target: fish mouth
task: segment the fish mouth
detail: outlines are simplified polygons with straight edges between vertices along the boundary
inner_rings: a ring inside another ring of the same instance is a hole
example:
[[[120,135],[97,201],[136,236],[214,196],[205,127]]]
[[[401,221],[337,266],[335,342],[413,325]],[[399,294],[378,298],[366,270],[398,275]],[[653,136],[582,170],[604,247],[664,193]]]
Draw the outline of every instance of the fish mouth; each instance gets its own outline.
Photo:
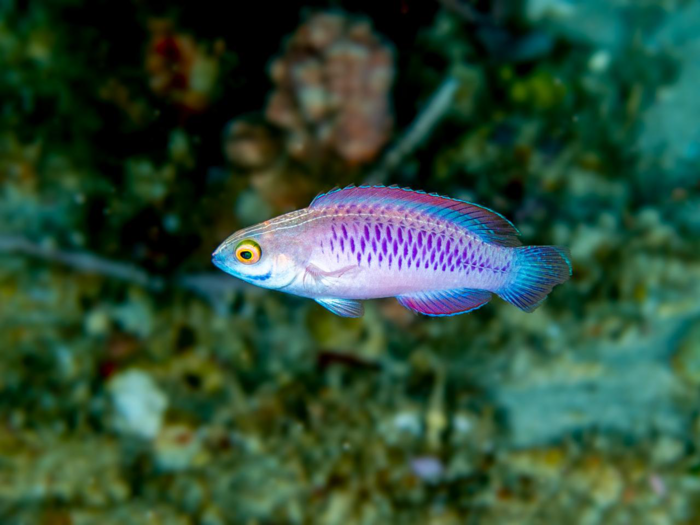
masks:
[[[212,254],[212,261],[215,266],[225,271],[227,267],[226,262],[227,255],[233,251],[233,248],[242,237],[240,230],[231,235],[227,238],[216,248]]]
[[[222,249],[225,244],[221,244],[212,254],[212,263],[218,268],[225,271],[225,256]]]
[[[227,240],[220,244],[212,254],[211,259],[214,266],[227,273],[232,275],[237,276],[230,263],[232,254],[229,248],[230,244]]]

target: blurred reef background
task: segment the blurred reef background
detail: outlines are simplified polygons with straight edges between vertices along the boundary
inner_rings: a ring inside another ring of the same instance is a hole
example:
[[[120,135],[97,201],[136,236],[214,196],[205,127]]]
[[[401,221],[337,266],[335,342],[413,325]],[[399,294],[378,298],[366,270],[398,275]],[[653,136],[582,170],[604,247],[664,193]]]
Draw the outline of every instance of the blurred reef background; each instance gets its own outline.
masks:
[[[0,517],[2,525],[456,524],[699,524],[700,513],[700,2],[694,0],[418,0],[281,2],[6,0],[0,2]],[[233,230],[306,205],[319,191],[360,182],[397,184],[478,202],[506,215],[521,229],[526,244],[566,244],[573,252],[574,276],[531,315],[498,300],[469,315],[447,318],[416,317],[392,300],[368,302],[364,319],[337,318],[312,301],[250,287],[213,269],[209,254]]]

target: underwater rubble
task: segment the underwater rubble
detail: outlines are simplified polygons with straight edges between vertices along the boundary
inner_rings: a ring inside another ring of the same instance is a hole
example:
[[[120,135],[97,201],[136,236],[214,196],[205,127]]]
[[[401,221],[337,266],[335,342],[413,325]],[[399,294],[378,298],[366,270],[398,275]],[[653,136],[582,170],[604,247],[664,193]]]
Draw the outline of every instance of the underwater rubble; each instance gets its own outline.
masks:
[[[270,5],[250,6],[250,16],[226,17],[188,1],[164,14],[146,2],[85,4],[64,0],[51,5],[0,4],[0,477],[0,523],[11,525],[320,523],[325,524],[700,524],[700,236],[696,78],[699,11],[693,2],[576,4],[555,0],[529,0],[516,10],[504,2],[360,3],[363,10],[346,2],[314,2],[325,8],[305,11],[289,2],[271,19]],[[498,300],[469,315],[435,319],[416,316],[391,299],[367,302],[363,319],[337,318],[312,301],[256,288],[215,272],[209,254],[234,229],[307,204],[316,193],[367,177],[379,165],[383,181],[463,198],[491,207],[514,221],[527,244],[559,244],[571,247],[574,276],[531,315]],[[381,163],[408,128],[420,131],[397,161]],[[430,126],[411,126],[439,106]],[[437,107],[430,102],[447,84],[450,93]],[[602,20],[610,30],[605,36],[590,32]]]

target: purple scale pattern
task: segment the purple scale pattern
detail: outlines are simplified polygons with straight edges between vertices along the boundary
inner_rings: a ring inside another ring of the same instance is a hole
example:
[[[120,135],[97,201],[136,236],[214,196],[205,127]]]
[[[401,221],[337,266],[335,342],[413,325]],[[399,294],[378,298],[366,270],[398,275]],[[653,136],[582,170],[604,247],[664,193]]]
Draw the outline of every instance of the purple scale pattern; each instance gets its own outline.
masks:
[[[452,237],[436,231],[427,231],[414,226],[391,221],[383,222],[361,219],[357,222],[331,223],[331,235],[323,239],[320,244],[322,253],[336,254],[339,261],[339,254],[348,255],[352,254],[352,259],[356,259],[358,265],[370,267],[373,262],[380,267],[404,269],[432,269],[433,271],[470,273],[476,271],[507,272],[511,263],[504,262],[501,266],[492,267],[492,261],[483,250],[481,244],[464,237]]]

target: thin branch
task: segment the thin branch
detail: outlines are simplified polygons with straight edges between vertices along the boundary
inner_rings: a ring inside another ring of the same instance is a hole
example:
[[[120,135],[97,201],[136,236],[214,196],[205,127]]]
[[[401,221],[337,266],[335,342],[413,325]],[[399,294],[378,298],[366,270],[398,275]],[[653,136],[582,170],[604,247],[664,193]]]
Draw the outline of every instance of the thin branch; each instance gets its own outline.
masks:
[[[62,264],[78,271],[97,274],[116,279],[130,282],[152,290],[161,290],[164,286],[163,279],[150,275],[142,269],[128,263],[109,260],[84,251],[67,251],[38,244],[20,236],[0,236],[0,253],[20,254],[41,260]]]
[[[212,272],[193,274],[185,274],[169,279],[153,275],[138,266],[125,262],[115,261],[84,251],[72,251],[43,246],[20,236],[0,235],[0,254],[10,254],[21,255],[48,262],[62,264],[76,271],[98,275],[134,284],[153,291],[161,291],[169,287],[176,287],[190,291],[214,303],[232,291],[244,289],[254,290],[255,288],[239,280]]]
[[[411,153],[425,140],[439,120],[443,118],[451,106],[454,95],[459,86],[459,82],[456,78],[448,76],[441,84],[423,109],[408,129],[386,153],[377,167],[365,179],[366,184],[376,184],[384,182],[390,173],[396,169],[405,159]]]
[[[458,0],[439,0],[448,9],[454,12],[470,23],[477,23],[482,22],[485,17],[472,6],[470,4],[461,2]]]

